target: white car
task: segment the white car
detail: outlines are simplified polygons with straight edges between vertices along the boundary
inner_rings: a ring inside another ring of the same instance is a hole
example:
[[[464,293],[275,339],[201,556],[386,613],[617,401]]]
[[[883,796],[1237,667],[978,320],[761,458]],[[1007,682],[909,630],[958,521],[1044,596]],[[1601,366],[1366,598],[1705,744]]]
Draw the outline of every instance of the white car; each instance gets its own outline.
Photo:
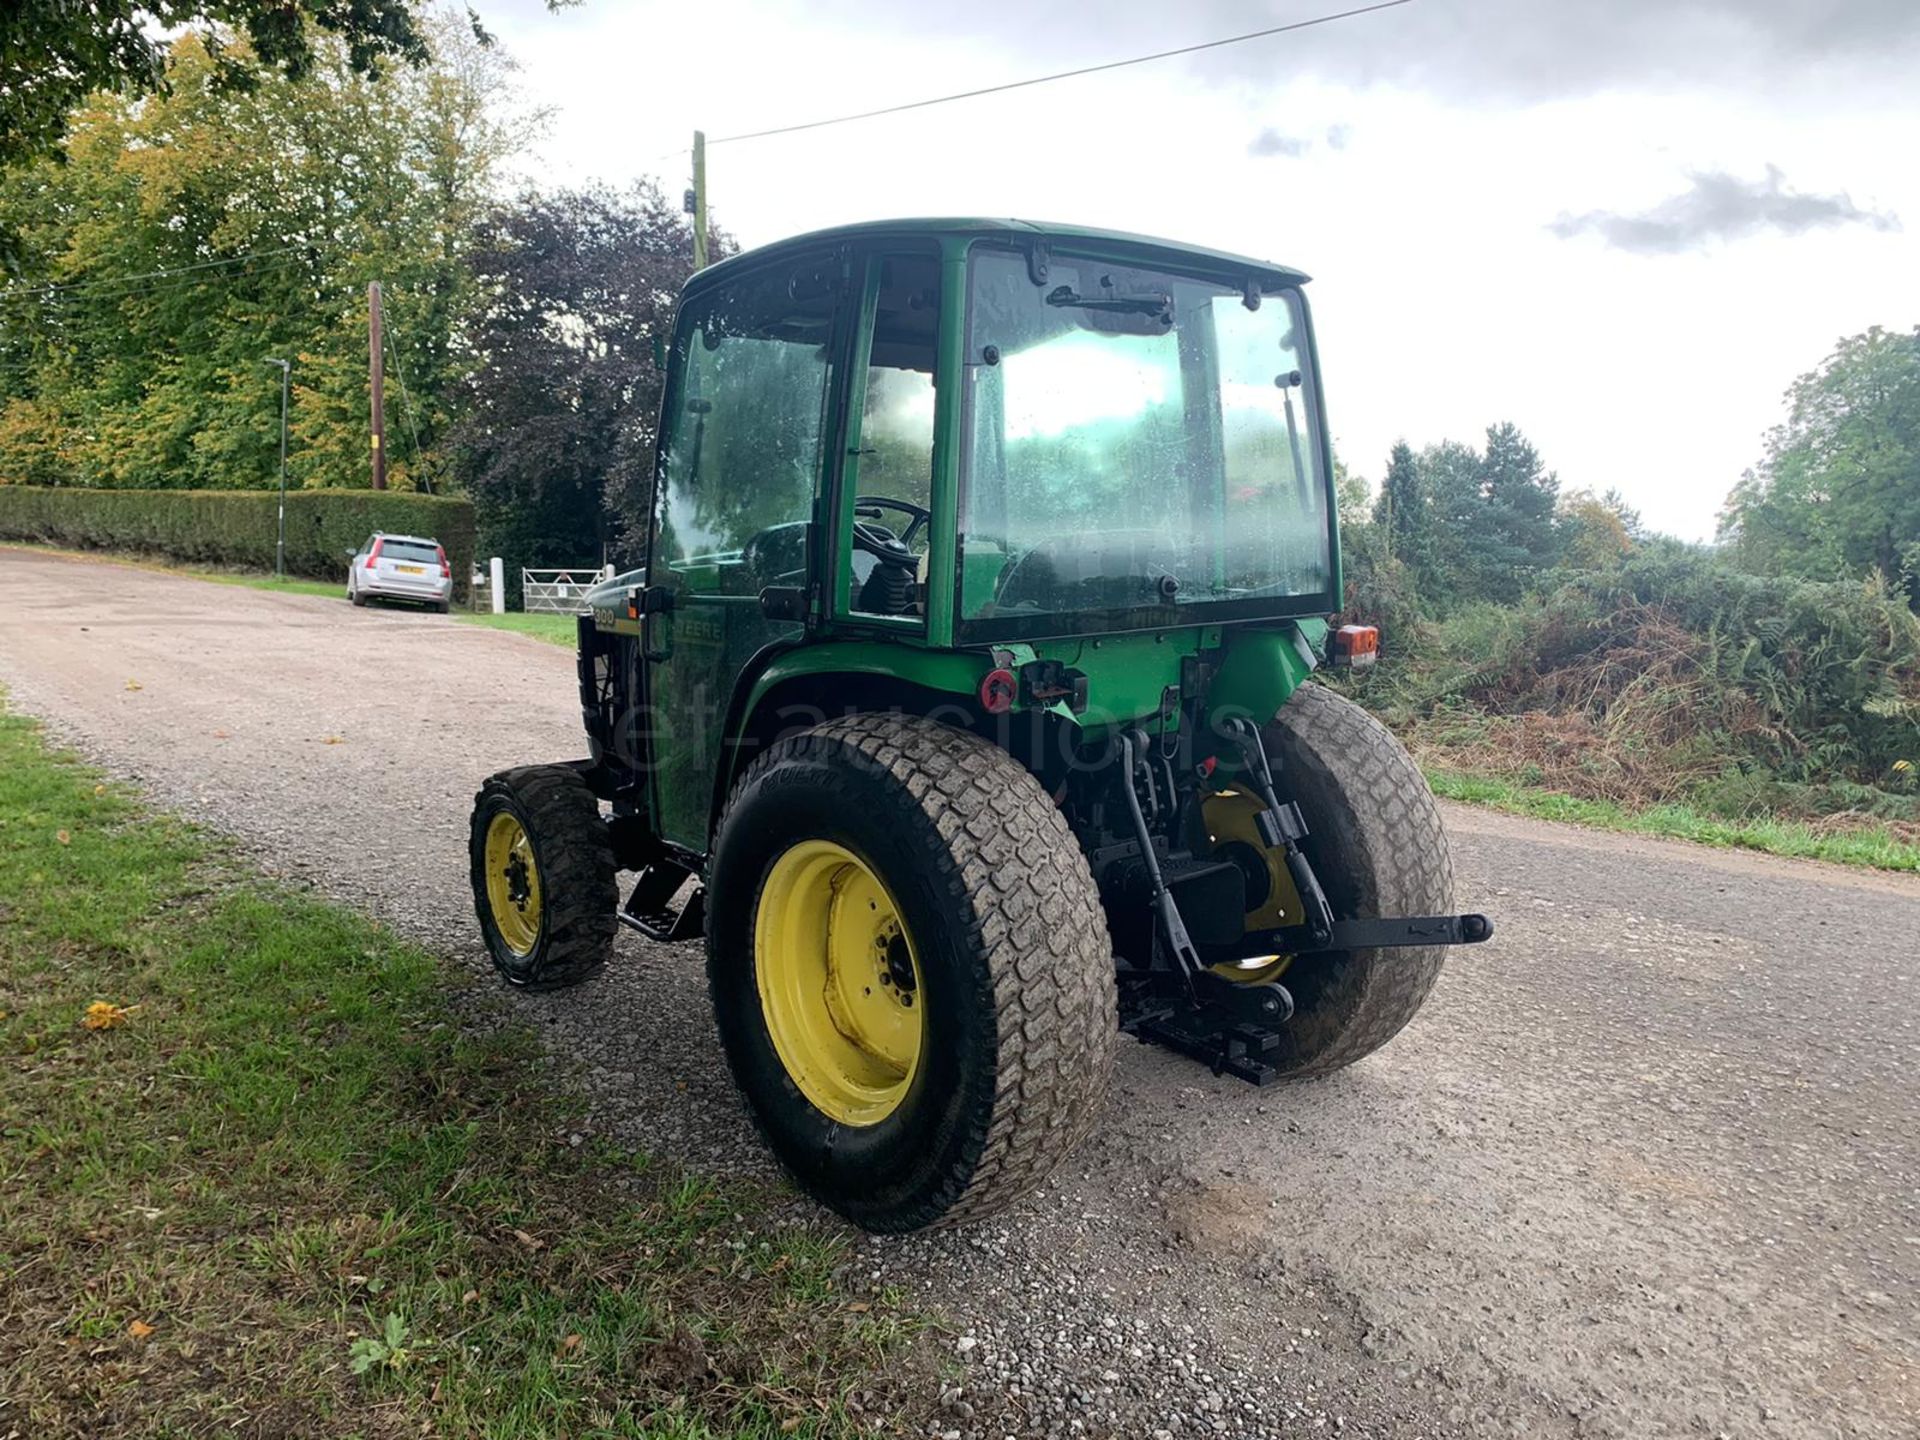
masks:
[[[434,538],[374,533],[350,559],[345,595],[356,606],[364,606],[369,599],[395,599],[427,604],[442,613],[449,611],[453,576],[444,547]]]

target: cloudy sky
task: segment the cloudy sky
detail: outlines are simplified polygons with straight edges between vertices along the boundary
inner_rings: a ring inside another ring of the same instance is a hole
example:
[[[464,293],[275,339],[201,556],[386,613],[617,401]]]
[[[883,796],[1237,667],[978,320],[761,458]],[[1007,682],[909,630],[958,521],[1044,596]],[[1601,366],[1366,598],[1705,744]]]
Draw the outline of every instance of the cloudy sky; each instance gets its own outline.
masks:
[[[1705,539],[1726,491],[1759,453],[1786,386],[1848,332],[1920,322],[1920,0],[1414,0],[1396,8],[1242,45],[880,119],[710,147],[709,182],[716,217],[749,245],[844,221],[918,214],[1014,215],[1144,231],[1286,262],[1309,272],[1335,442],[1348,464],[1377,480],[1393,440],[1479,439],[1488,423],[1511,418],[1534,439],[1566,488],[1617,486],[1659,529]],[[679,191],[693,127],[717,139],[1186,45],[1345,8],[1341,0],[1108,0],[1100,6],[1010,0],[926,8],[871,0],[711,0],[696,6],[592,0],[554,16],[535,0],[481,0],[482,15],[521,63],[527,97],[554,110],[535,173],[550,183],[657,176]]]

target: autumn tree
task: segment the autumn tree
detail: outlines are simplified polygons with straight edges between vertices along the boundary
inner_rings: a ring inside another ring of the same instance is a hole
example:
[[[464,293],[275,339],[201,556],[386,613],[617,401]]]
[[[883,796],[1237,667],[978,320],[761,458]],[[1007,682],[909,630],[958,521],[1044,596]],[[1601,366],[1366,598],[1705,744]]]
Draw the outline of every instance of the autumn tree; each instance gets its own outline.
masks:
[[[245,94],[223,87],[220,57],[192,34],[172,46],[169,92],[140,102],[100,95],[76,112],[60,164],[47,160],[0,175],[0,224],[18,236],[26,273],[0,293],[0,479],[138,487],[242,487],[272,483],[277,450],[278,378],[266,356],[293,359],[293,479],[312,486],[367,483],[366,282],[383,281],[389,318],[388,409],[396,485],[428,472],[465,360],[454,344],[471,292],[464,252],[502,162],[522,141],[527,120],[512,107],[505,60],[456,21],[428,25],[429,62],[372,80],[360,73],[348,43],[318,36],[305,79],[267,73]]]
[[[1560,535],[1562,564],[1576,570],[1601,570],[1617,568],[1633,550],[1638,517],[1613,489],[1600,496],[1588,489],[1568,493],[1560,498],[1556,522]]]

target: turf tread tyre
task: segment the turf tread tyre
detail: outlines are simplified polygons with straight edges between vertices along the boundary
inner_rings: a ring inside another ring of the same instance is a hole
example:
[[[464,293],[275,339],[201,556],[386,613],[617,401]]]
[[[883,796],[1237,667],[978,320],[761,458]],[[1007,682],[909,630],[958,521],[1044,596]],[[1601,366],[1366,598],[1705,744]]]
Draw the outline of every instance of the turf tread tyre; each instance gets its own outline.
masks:
[[[1003,1208],[1044,1179],[1085,1138],[1104,1099],[1118,1044],[1115,969],[1097,890],[1081,849],[1060,812],[1034,778],[1005,751],[972,734],[914,716],[872,714],[838,719],[779,740],[741,777],[722,816],[707,914],[709,979],[730,1063],[763,1134],[804,1186],[824,1202],[870,1230],[903,1231],[973,1220]],[[938,892],[954,951],[976,957],[969,978],[971,1015],[929,1016],[929,1024],[978,1024],[987,1062],[962,1076],[943,1138],[924,1173],[877,1196],[837,1182],[780,1124],[780,1099],[760,1093],[767,1077],[754,1066],[727,1016],[748,1014],[741,994],[753,995],[751,943],[743,956],[727,917],[752,916],[759,896],[752,865],[728,863],[742,817],[751,822],[765,807],[754,802],[772,781],[803,772],[818,777],[859,775],[871,795],[891,794],[899,849],[886,869],[893,889],[909,854]]]
[[[482,933],[495,966],[510,984],[531,991],[552,991],[579,984],[600,970],[610,956],[618,903],[617,871],[608,829],[595,796],[577,769],[563,764],[511,768],[488,778],[476,795],[470,823],[471,882]],[[518,815],[531,840],[541,887],[542,929],[532,953],[516,957],[502,940],[489,914],[484,857],[486,828],[504,803]]]
[[[1266,728],[1263,738],[1284,797],[1299,803],[1310,832],[1303,846],[1338,918],[1443,914],[1453,909],[1453,873],[1445,828],[1430,789],[1417,764],[1387,728],[1360,706],[1316,682],[1299,688]],[[1301,1078],[1323,1075],[1350,1065],[1385,1044],[1413,1018],[1438,979],[1446,953],[1443,946],[1302,957],[1284,975],[1298,1006],[1276,1064],[1283,1074]]]

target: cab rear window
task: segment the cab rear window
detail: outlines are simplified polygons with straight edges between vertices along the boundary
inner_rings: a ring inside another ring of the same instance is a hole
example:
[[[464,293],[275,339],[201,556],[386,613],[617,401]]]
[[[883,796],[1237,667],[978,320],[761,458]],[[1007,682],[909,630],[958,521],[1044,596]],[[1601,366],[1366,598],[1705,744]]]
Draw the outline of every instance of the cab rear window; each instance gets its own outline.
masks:
[[[439,564],[438,552],[434,546],[388,539],[381,545],[380,554],[382,558],[404,563],[416,563]]]

